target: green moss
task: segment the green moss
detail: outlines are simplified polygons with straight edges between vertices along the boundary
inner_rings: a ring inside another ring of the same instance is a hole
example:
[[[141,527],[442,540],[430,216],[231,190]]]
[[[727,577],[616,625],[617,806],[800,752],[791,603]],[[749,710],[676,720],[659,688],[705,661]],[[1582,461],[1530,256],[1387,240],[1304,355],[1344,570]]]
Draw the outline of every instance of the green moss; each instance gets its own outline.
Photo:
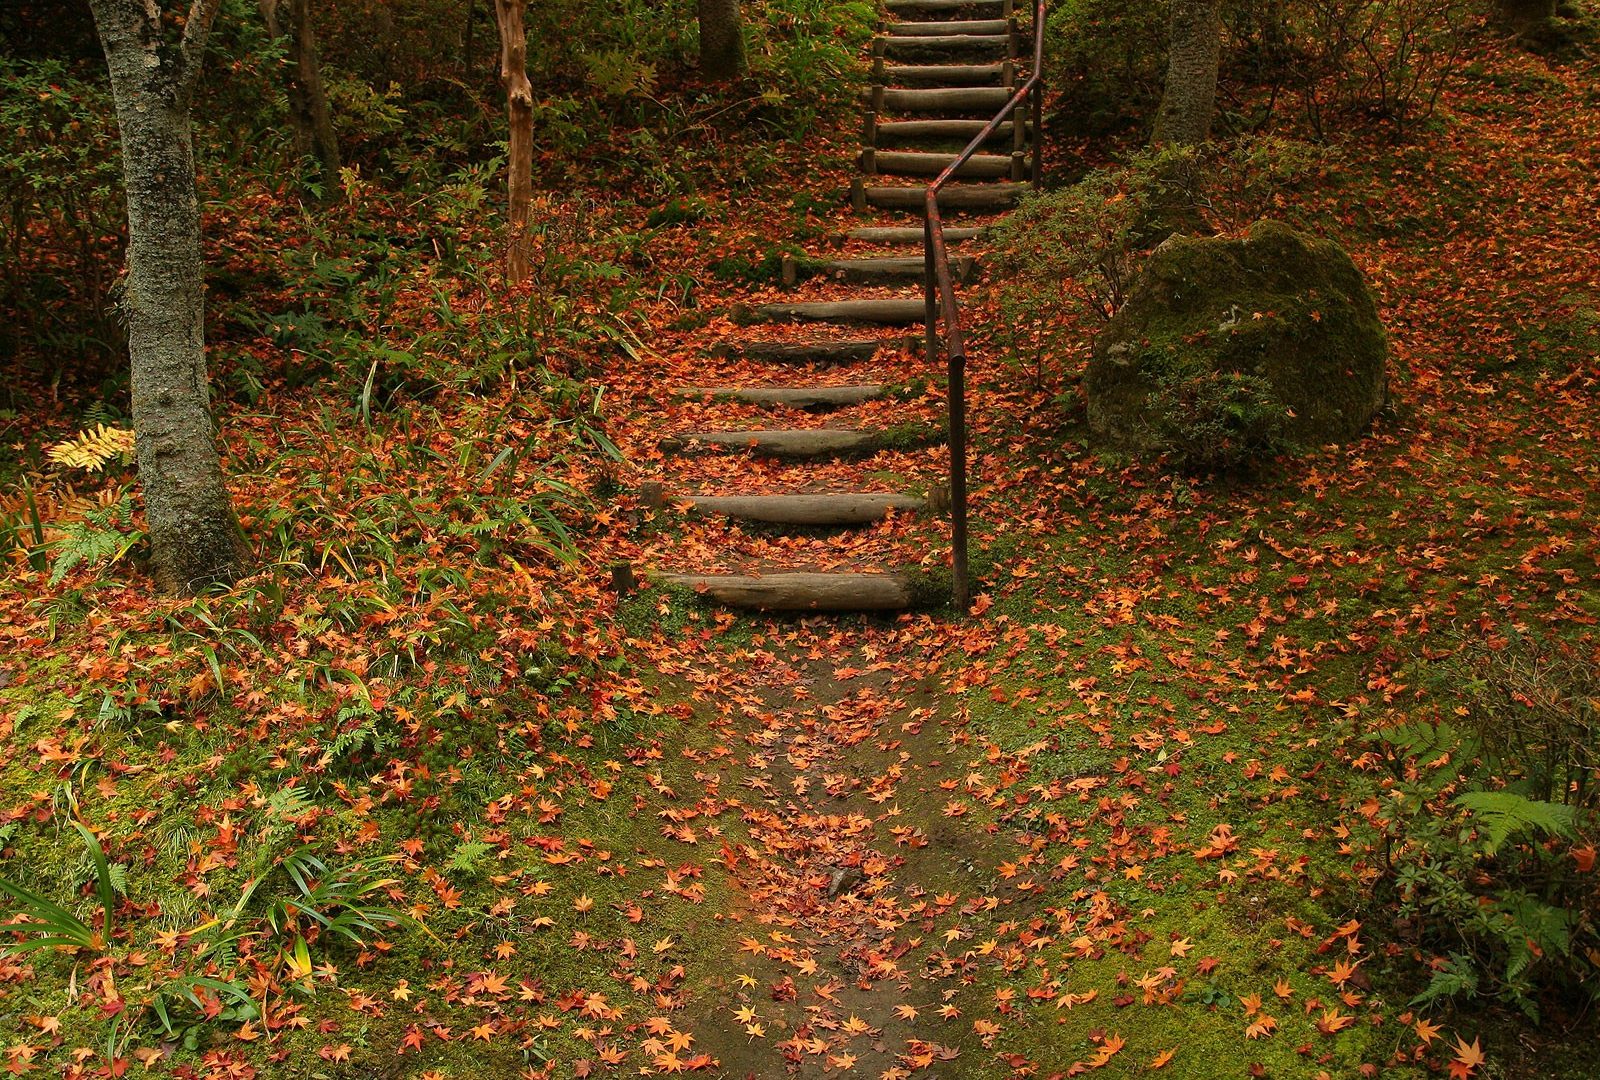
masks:
[[[1369,290],[1350,258],[1331,242],[1309,239],[1275,222],[1259,222],[1244,240],[1174,236],[1151,255],[1127,302],[1097,342],[1087,380],[1092,430],[1107,445],[1150,450],[1178,450],[1199,431],[1237,432],[1260,443],[1259,454],[1277,452],[1279,440],[1270,433],[1280,425],[1289,440],[1314,446],[1357,436],[1386,398],[1386,337]],[[1209,379],[1228,382],[1220,394],[1190,393]]]

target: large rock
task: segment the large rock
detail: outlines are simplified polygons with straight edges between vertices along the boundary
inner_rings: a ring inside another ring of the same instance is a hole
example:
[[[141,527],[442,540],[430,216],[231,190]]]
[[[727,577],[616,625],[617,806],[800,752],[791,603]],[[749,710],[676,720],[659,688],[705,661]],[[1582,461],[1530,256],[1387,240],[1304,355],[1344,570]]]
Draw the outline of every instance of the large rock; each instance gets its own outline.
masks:
[[[1348,441],[1363,430],[1386,399],[1387,338],[1367,284],[1349,256],[1335,244],[1303,235],[1278,222],[1262,221],[1242,239],[1172,236],[1151,253],[1123,306],[1097,340],[1087,375],[1088,417],[1092,433],[1100,443],[1125,450],[1185,452],[1172,442],[1194,426],[1171,423],[1173,389],[1220,376],[1246,384],[1251,395],[1276,399],[1282,436],[1299,445]]]

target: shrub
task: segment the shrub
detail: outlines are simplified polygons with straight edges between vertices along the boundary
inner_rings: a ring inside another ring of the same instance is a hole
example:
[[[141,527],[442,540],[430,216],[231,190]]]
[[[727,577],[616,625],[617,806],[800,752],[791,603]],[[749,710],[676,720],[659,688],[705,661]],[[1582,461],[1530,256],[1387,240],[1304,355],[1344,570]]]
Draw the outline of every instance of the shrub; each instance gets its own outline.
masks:
[[[1432,116],[1443,88],[1460,67],[1469,7],[1460,0],[1292,0],[1289,17],[1290,48],[1297,54],[1300,71],[1296,83],[1306,118],[1319,138],[1326,136],[1332,116],[1387,122],[1398,139]]]
[[[1264,98],[1251,101],[1261,112],[1249,122],[1254,128],[1269,122],[1282,90],[1297,97],[1315,134],[1326,138],[1334,120],[1385,122],[1402,138],[1432,114],[1442,87],[1459,67],[1469,6],[1462,0],[1226,0],[1223,4],[1223,69],[1246,82],[1268,89]],[[1069,0],[1048,15],[1047,48],[1051,70],[1062,74],[1057,116],[1069,119],[1077,134],[1099,134],[1147,122],[1159,102],[1166,63],[1168,5],[1157,0]],[[1226,109],[1244,107],[1244,97],[1222,101],[1224,127],[1230,122]],[[1246,125],[1234,117],[1234,131]]]
[[[1419,944],[1444,950],[1415,1005],[1453,998],[1485,997],[1514,1005],[1537,1021],[1541,1000],[1553,996],[1600,998],[1600,898],[1594,886],[1594,849],[1600,822],[1600,666],[1562,644],[1523,637],[1487,645],[1473,641],[1423,677],[1439,684],[1449,706],[1450,719],[1420,720],[1370,734],[1377,749],[1357,764],[1388,772],[1351,826],[1351,845],[1364,857],[1357,870],[1396,906],[1397,924]]]
[[[11,354],[33,364],[52,364],[55,378],[87,358],[104,364],[121,355],[122,333],[111,302],[124,219],[115,126],[109,98],[99,84],[77,77],[58,61],[19,61],[0,55],[0,189],[0,254],[8,268],[0,277],[0,309],[15,313],[0,338],[0,360]]]
[[[1239,471],[1271,459],[1291,449],[1286,436],[1287,410],[1267,380],[1258,376],[1209,370],[1188,370],[1177,364],[1159,372],[1145,408],[1156,441],[1168,447],[1168,460],[1183,472],[1209,474]]]
[[[1167,236],[1168,228],[1157,225],[1175,206],[1183,208],[1200,233],[1242,230],[1271,208],[1276,217],[1294,219],[1284,212],[1284,195],[1332,161],[1329,151],[1280,137],[1247,137],[1194,150],[1145,151],[1133,156],[1125,166],[1094,171],[1070,187],[1028,198],[990,233],[1003,282],[998,296],[1002,345],[1012,358],[1041,365],[1045,357],[1069,353],[1079,315],[1105,322],[1119,310],[1148,250]]]

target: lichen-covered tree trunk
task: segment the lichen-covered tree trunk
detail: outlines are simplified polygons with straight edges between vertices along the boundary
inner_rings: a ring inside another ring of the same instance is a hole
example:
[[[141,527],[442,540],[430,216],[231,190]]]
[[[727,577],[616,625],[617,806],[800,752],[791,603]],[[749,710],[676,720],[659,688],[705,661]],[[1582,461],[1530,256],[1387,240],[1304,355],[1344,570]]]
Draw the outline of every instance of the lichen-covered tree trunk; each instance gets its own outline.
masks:
[[[714,81],[726,81],[739,77],[746,70],[746,58],[740,19],[738,0],[698,0],[698,16],[700,47],[700,69],[703,76]]]
[[[508,216],[510,233],[507,251],[507,275],[512,283],[522,283],[531,272],[531,242],[529,231],[532,198],[533,108],[532,86],[527,73],[527,42],[525,24],[526,0],[495,0],[497,24],[501,43],[501,78],[506,90],[509,128],[508,151]]]
[[[319,55],[307,0],[257,0],[269,33],[276,39],[287,38],[290,65],[286,75],[286,93],[297,146],[303,153],[310,152],[319,163],[325,188],[332,190],[338,182],[341,156],[331,111],[321,76]]]
[[[1209,134],[1214,111],[1221,50],[1219,0],[1170,0],[1169,48],[1168,65],[1162,100],[1155,122],[1151,141],[1157,145],[1193,146],[1205,142]]]
[[[247,550],[222,475],[209,394],[204,345],[204,296],[200,224],[192,146],[190,106],[208,32],[221,0],[192,0],[179,42],[169,41],[158,0],[90,0],[108,66],[121,136],[129,225],[124,307],[128,323],[137,460],[158,583],[173,591],[192,591],[211,583],[238,578]]]

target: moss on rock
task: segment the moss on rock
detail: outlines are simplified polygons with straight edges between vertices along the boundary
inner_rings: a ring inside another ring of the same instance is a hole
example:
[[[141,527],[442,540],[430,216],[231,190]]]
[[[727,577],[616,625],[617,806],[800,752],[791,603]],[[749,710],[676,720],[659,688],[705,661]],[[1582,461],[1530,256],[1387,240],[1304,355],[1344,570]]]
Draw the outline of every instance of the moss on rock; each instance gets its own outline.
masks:
[[[1174,414],[1184,408],[1178,389],[1195,381],[1225,378],[1263,387],[1280,408],[1282,435],[1291,443],[1315,445],[1346,441],[1363,431],[1387,397],[1387,340],[1370,290],[1349,256],[1334,243],[1305,236],[1280,223],[1262,220],[1243,238],[1171,237],[1151,254],[1126,302],[1097,341],[1087,377],[1089,423],[1097,441],[1124,450],[1187,453],[1191,448],[1176,444],[1189,430],[1229,431],[1230,416],[1199,428]]]

